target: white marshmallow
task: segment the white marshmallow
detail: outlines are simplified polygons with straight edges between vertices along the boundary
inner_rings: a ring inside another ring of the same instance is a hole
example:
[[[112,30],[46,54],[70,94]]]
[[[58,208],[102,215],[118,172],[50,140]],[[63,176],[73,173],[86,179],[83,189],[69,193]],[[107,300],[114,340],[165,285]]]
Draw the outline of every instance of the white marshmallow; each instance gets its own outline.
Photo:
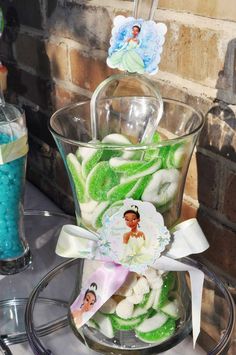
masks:
[[[144,278],[143,275],[137,282],[133,288],[135,294],[140,295],[140,294],[143,295],[149,292],[150,288],[147,280],[145,276]]]
[[[119,302],[116,308],[116,312],[118,316],[124,319],[127,319],[131,317],[134,309],[134,304],[133,304],[126,299],[123,299],[123,300]]]

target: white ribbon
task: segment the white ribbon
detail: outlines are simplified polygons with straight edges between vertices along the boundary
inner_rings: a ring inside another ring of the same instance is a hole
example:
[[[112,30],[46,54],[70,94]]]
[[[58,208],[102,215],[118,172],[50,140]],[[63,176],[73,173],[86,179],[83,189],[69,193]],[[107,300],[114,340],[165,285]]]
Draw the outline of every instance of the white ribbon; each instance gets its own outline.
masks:
[[[177,225],[174,230],[173,235],[173,241],[167,253],[156,260],[155,264],[150,266],[157,269],[169,271],[189,271],[191,283],[192,307],[192,319],[193,341],[194,348],[200,331],[201,308],[202,294],[204,278],[204,273],[200,270],[176,260],[175,259],[181,258],[193,254],[202,252],[208,248],[209,246],[204,234],[196,219],[191,219]],[[56,253],[61,256],[66,257],[84,258],[111,261],[100,253],[97,241],[97,236],[93,233],[83,228],[72,225],[63,225],[56,248]]]

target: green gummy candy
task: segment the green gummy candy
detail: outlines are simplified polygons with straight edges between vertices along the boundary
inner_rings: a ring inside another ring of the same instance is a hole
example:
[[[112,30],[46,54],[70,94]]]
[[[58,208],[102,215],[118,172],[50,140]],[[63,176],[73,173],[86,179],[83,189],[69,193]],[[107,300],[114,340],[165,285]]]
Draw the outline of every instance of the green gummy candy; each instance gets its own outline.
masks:
[[[102,227],[103,221],[103,217],[105,213],[108,209],[110,205],[108,201],[104,201],[106,202],[101,202],[96,208],[94,213],[91,218],[93,227],[97,229]],[[95,217],[94,215],[95,213]]]
[[[155,159],[157,160],[152,160],[148,162],[139,161],[139,165],[138,165],[132,169],[132,168],[125,173],[126,177],[134,177],[135,179],[135,176],[139,177],[153,173],[161,167],[161,160]]]
[[[179,143],[172,146],[170,153],[171,157],[171,161],[172,167],[176,168],[180,168],[182,167],[184,162],[185,152],[186,149],[184,144],[183,143]]]
[[[171,166],[168,159],[169,157],[169,155],[171,147],[169,146],[165,146],[160,148],[159,156],[161,157],[162,161],[162,168],[170,168]]]
[[[92,153],[88,159],[84,159],[82,162],[82,172],[85,177],[86,177],[96,164],[98,163],[102,156],[103,152],[102,150],[97,150],[93,154]]]
[[[98,163],[102,156],[103,152],[103,150],[99,148],[87,147],[82,146],[77,149],[76,153],[75,153],[78,160],[82,165],[82,173],[85,178],[86,178],[89,173],[96,164]],[[91,141],[88,143],[99,143],[99,141]]]
[[[110,167],[108,162],[99,162],[90,172],[87,178],[86,183],[86,188],[87,192],[91,198],[97,201],[103,201],[107,200],[107,192],[113,187],[118,184],[119,180],[118,177],[114,171]]]
[[[115,172],[124,174],[128,176],[132,175],[136,170],[137,169],[143,166],[144,163],[141,161],[128,160],[120,158],[111,158],[109,162],[110,165]]]
[[[124,331],[131,330],[138,326],[145,318],[145,316],[141,316],[134,318],[125,319],[121,318],[116,315],[110,315],[110,317],[112,324],[113,328],[117,330],[122,330]]]
[[[154,159],[159,157],[159,150],[158,148],[154,149],[150,149],[152,148],[148,149],[147,150],[145,153],[144,160],[147,161]],[[160,140],[160,136],[158,132],[155,132],[151,141],[151,143],[155,144],[159,143],[161,139]]]
[[[104,137],[102,141],[102,143],[104,143],[108,145],[119,145],[123,146],[124,145],[126,146],[131,144],[131,143],[128,138],[121,134],[115,133],[114,134],[110,134]],[[129,152],[125,152],[121,150],[111,149],[104,149],[101,159],[102,160],[108,161],[110,158],[124,156],[129,156],[134,155]]]
[[[157,132],[155,132],[152,138],[151,143],[155,143],[153,144],[160,142],[161,138],[159,133]]]
[[[169,293],[173,288],[175,284],[175,276],[173,272],[168,272],[168,274],[164,277],[163,282],[163,283],[160,295],[158,304],[158,308],[160,308],[164,306],[164,305],[168,300]]]
[[[175,324],[175,320],[169,318],[162,326],[154,330],[144,333],[141,332],[136,330],[136,334],[140,340],[145,341],[143,342],[153,343],[157,342],[161,340],[164,340],[169,337],[174,333],[176,327]]]
[[[80,164],[77,159],[75,155],[71,153],[69,153],[66,158],[67,162],[68,168],[70,172],[74,185],[77,198],[78,199],[80,203],[82,203],[86,201],[85,188],[85,183],[82,176],[82,169]]]
[[[146,305],[149,299],[150,295],[151,292],[144,294],[142,301],[139,303],[139,307],[144,308]]]
[[[137,200],[141,199],[142,193],[143,195],[144,190],[148,184],[151,179],[151,175],[147,175],[139,179],[129,195],[129,197],[135,199],[133,200]]]
[[[122,152],[118,150],[114,150],[104,149],[102,155],[101,160],[108,161],[112,158],[115,157],[120,157],[122,154]]]
[[[131,192],[133,187],[134,187],[137,182],[137,180],[133,180],[131,181],[122,183],[112,188],[107,194],[108,199],[113,202],[124,199],[131,196]]]

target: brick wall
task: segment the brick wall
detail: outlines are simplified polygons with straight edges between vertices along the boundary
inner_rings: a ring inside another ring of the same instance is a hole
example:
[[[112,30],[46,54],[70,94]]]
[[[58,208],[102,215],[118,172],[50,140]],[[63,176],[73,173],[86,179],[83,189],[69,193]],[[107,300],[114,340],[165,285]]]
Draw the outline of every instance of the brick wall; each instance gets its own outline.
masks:
[[[230,278],[234,279],[236,275],[235,253],[236,249],[236,140],[235,136],[236,120],[236,77],[236,14],[234,0],[223,1],[187,0],[160,0],[158,9],[155,14],[155,19],[167,23],[168,30],[159,73],[152,78],[158,82],[162,95],[181,100],[203,111],[206,116],[206,123],[190,165],[185,191],[185,202],[183,206],[183,218],[197,215],[212,247],[203,255]],[[73,211],[70,189],[63,165],[47,127],[47,118],[58,108],[90,96],[95,86],[113,72],[105,64],[113,17],[119,14],[131,15],[133,6],[133,1],[84,0],[25,0],[24,2],[15,0],[0,0],[6,20],[6,27],[0,45],[0,58],[9,68],[8,95],[10,100],[17,101],[25,107],[30,135],[30,148],[28,170],[28,177],[67,211]]]

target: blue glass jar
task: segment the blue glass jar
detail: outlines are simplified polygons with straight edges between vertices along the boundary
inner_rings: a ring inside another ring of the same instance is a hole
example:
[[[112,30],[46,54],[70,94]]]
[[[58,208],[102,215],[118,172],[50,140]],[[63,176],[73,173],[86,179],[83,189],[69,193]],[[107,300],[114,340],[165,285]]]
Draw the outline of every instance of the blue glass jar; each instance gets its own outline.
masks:
[[[0,274],[11,274],[16,273],[26,268],[30,262],[30,253],[28,245],[25,238],[23,218],[23,200],[25,180],[25,176],[26,160],[28,148],[27,137],[27,131],[25,123],[25,119],[23,110],[13,105],[7,103],[0,106]]]

